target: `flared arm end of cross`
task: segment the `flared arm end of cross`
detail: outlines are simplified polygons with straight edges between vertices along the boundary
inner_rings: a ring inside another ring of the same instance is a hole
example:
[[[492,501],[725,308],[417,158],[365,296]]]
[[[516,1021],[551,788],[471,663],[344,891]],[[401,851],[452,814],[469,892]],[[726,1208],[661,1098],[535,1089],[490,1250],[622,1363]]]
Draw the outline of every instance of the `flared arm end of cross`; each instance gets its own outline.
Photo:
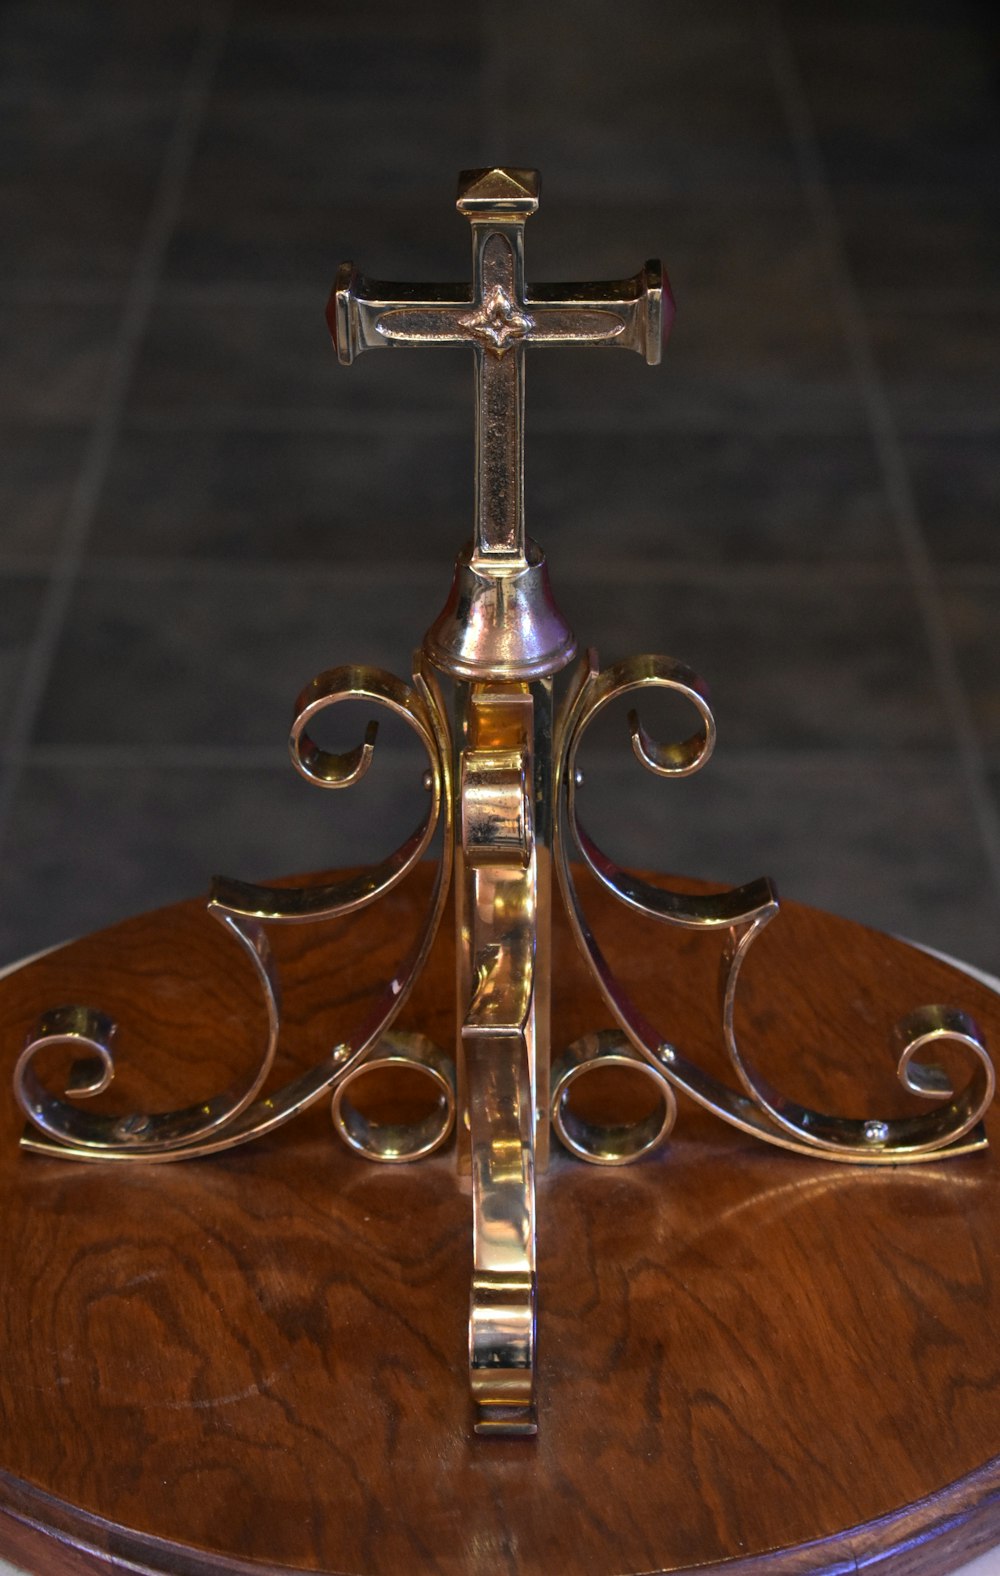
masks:
[[[354,288],[357,280],[357,271],[351,262],[340,264],[326,308],[326,321],[338,359],[344,365],[350,365],[361,347],[358,343],[357,329],[353,307]]]
[[[645,265],[639,277],[642,299],[645,304],[645,319],[643,327],[641,349],[649,366],[658,364],[670,333],[676,312],[675,302],[668,278],[659,259],[650,259]]]

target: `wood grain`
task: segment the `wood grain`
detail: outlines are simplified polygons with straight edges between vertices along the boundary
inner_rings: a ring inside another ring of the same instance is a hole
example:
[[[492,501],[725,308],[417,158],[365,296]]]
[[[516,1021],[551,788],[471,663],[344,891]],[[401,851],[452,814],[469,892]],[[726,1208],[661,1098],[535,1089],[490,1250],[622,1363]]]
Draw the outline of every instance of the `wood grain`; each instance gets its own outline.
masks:
[[[0,1549],[34,1569],[74,1576],[125,1563],[180,1574],[265,1566],[375,1576],[414,1572],[580,1576],[685,1571],[729,1561],[732,1575],[788,1576],[874,1564],[886,1576],[928,1576],[1000,1541],[1000,1179],[994,1154],[874,1172],[799,1158],[753,1143],[686,1102],[667,1150],[625,1171],[601,1171],[558,1156],[540,1186],[540,1437],[534,1442],[473,1437],[464,1365],[471,1225],[448,1153],[405,1170],[366,1165],[336,1142],[323,1108],[250,1148],[204,1161],[161,1167],[76,1166],[19,1152],[15,1102],[0,1096],[2,1229]],[[40,1010],[64,1001],[88,1001],[120,1018],[120,1078],[129,1098],[166,1103],[212,1092],[254,1051],[264,1024],[248,972],[197,902],[150,914],[63,948],[0,982],[0,1028],[7,1072]],[[1000,1051],[1000,1001],[986,988],[897,941],[789,903],[748,964],[741,1028],[777,1082],[847,1113],[906,1110],[888,1044],[892,1022],[915,1005],[940,1000],[971,1010]],[[379,907],[347,924],[273,933],[285,976],[287,1020],[281,1075],[310,1062],[357,1017],[427,900],[423,869]],[[665,1035],[723,1073],[714,1013],[714,943],[650,928],[593,892],[599,937]],[[562,928],[554,950],[556,1044],[608,1021]],[[451,932],[444,931],[403,1022],[448,1045],[453,1031]]]

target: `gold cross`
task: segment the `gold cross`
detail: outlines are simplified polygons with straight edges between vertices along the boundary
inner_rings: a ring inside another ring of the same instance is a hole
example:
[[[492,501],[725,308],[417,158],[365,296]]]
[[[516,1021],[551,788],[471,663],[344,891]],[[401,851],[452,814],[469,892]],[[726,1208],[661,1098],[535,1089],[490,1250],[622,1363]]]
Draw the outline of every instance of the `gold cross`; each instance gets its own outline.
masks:
[[[340,361],[348,366],[363,349],[464,344],[474,349],[477,394],[475,531],[472,563],[485,571],[526,563],[523,488],[524,358],[525,344],[617,346],[637,351],[652,365],[659,362],[663,340],[672,320],[673,304],[658,261],[652,260],[629,281],[525,287],[523,243],[525,220],[539,208],[539,173],[515,168],[495,168],[461,173],[456,207],[471,221],[473,246],[472,287],[396,284],[362,278],[349,262],[340,267],[326,314]]]

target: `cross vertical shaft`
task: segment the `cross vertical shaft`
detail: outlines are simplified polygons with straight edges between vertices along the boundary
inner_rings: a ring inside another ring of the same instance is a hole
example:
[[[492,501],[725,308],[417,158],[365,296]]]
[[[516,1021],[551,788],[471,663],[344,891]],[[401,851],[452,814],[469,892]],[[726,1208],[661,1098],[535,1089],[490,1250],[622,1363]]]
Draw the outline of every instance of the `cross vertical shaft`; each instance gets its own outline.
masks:
[[[527,184],[523,200],[511,199],[511,214],[498,213],[495,200],[483,214],[474,197],[460,191],[457,207],[471,219],[473,249],[472,292],[476,310],[465,315],[463,324],[474,337],[476,388],[476,453],[473,564],[485,569],[492,564],[512,565],[525,562],[524,488],[523,473],[524,437],[524,342],[534,323],[522,308],[525,298],[524,261],[524,222],[538,204],[536,180],[533,191]]]
[[[476,350],[477,432],[474,561],[484,563],[494,559],[524,561],[525,547],[523,466],[524,434],[524,353],[519,343],[501,352],[484,345]],[[508,234],[473,225],[474,252],[483,300],[518,299],[518,275],[523,273],[523,247],[520,227]]]

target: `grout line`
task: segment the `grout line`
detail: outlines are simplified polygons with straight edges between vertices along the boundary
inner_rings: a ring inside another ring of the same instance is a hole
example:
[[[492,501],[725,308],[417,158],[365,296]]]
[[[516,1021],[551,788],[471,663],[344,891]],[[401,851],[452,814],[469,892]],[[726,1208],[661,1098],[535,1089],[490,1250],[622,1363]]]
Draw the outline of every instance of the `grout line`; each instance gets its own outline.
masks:
[[[79,570],[78,580],[103,584],[116,580],[141,584],[160,584],[169,578],[186,579],[210,585],[220,581],[224,584],[313,585],[351,589],[376,587],[396,582],[445,594],[450,578],[447,561],[393,559],[388,569],[384,562],[338,563],[335,559],[299,560],[268,558],[261,555],[247,559],[186,556],[109,556],[92,557]],[[461,545],[456,534],[455,551]]]
[[[126,433],[191,436],[252,434],[266,436],[367,436],[380,440],[390,428],[393,436],[451,436],[458,443],[469,435],[455,425],[465,408],[457,393],[453,402],[425,409],[405,404],[360,408],[356,400],[326,407],[281,408],[208,405],[194,412],[189,408],[148,407],[124,412],[121,425]],[[831,408],[828,420],[802,420],[787,406],[756,415],[751,405],[739,414],[707,413],[695,407],[643,404],[631,407],[627,416],[603,409],[529,408],[528,419],[532,436],[602,435],[611,438],[653,435],[663,438],[666,421],[671,437],[781,439],[839,440],[866,434],[865,423],[846,408]],[[899,427],[906,439],[995,436],[996,414],[992,405],[977,411],[911,416]],[[68,417],[19,415],[15,418],[0,416],[0,434],[86,433],[87,423]]]
[[[286,750],[278,743],[271,745],[251,745],[235,743],[230,746],[128,742],[103,744],[43,743],[30,746],[23,757],[27,766],[59,770],[96,769],[133,770],[147,768],[181,770],[185,769],[233,771],[234,767],[256,771],[275,769],[290,773],[294,772]],[[387,747],[379,745],[383,760],[388,752]]]
[[[218,770],[231,773],[235,764],[254,771],[277,770],[295,776],[286,751],[280,744],[235,744],[224,746],[175,743],[124,742],[103,744],[47,742],[30,746],[25,755],[25,765],[46,770]],[[798,748],[727,744],[723,755],[709,769],[717,774],[720,767],[728,774],[751,770],[768,774],[842,774],[854,779],[874,766],[885,765],[893,773],[911,771],[925,777],[930,766],[949,779],[954,769],[934,748],[892,745],[849,749],[836,744]],[[590,758],[606,770],[610,767],[630,776],[637,770],[623,725],[620,746],[597,743],[588,747]],[[408,747],[387,743],[378,745],[382,767],[408,774],[413,768]]]
[[[448,582],[447,560],[436,555],[417,559],[392,558],[390,566],[370,561],[347,562],[328,559],[285,559],[258,555],[250,559],[188,555],[114,555],[91,556],[78,570],[78,582],[160,584],[169,579],[231,584],[316,585],[358,590],[394,584],[445,592]],[[764,590],[822,590],[828,587],[892,588],[906,582],[907,571],[896,559],[866,560],[702,560],[671,558],[651,542],[656,557],[618,554],[608,560],[592,552],[568,559],[555,573],[560,584],[614,584],[625,588],[646,584]],[[0,579],[40,578],[46,567],[40,560],[0,557]],[[998,580],[1000,566],[962,565],[966,578]],[[452,544],[457,553],[461,540],[456,530]]]
[[[927,314],[939,319],[953,313],[974,313],[993,314],[1000,311],[1000,290],[994,287],[943,287],[939,290],[898,287],[877,287],[862,290],[860,294],[865,309],[870,312],[890,314]]]
[[[980,561],[969,559],[956,560],[945,563],[939,567],[938,577],[949,585],[959,588],[994,588],[1000,585],[1000,561]]]
[[[479,31],[483,55],[480,82],[481,137],[484,158],[492,163],[504,165],[513,163],[517,151],[508,148],[509,133],[506,95],[507,63],[505,45],[505,31],[509,23],[504,11],[491,0],[479,0]]]
[[[160,281],[159,298],[170,304],[199,307],[296,306],[306,304],[313,308],[328,288],[328,280],[287,279],[187,278],[174,276]],[[927,288],[883,285],[862,287],[858,296],[868,312],[942,316],[966,313],[996,314],[1000,309],[1000,288],[988,286]],[[128,283],[127,277],[110,275],[89,280],[62,276],[0,277],[0,303],[116,306]],[[502,89],[493,85],[493,77],[502,82],[503,69],[489,63],[489,55],[499,56],[501,46],[484,46],[482,102],[485,128],[482,140],[487,157],[492,148],[504,153],[507,138],[502,107],[490,100],[502,97]]]
[[[120,304],[128,282],[127,277],[109,277],[91,280],[40,277],[0,279],[0,304],[15,303],[19,305],[91,305],[115,307]]]
[[[456,429],[456,422],[468,413],[457,390],[454,399],[435,408],[402,403],[362,408],[355,401],[323,408],[283,409],[212,405],[194,415],[188,410],[149,408],[129,414],[127,430],[154,433],[244,432],[311,435],[384,437],[391,423],[391,435],[446,435],[463,442],[468,436],[464,427]],[[749,408],[740,422],[720,413],[707,416],[696,409],[621,401],[628,414],[615,415],[609,408],[532,407],[529,392],[527,419],[530,436],[605,435],[610,437],[663,436],[665,418],[674,432],[713,437],[835,437],[863,435],[864,426],[845,410],[834,410],[830,422],[798,421],[794,412],[780,411],[755,420]]]
[[[64,522],[61,539],[16,698],[6,740],[5,767],[0,778],[0,848],[7,834],[19,778],[43,699],[121,425],[129,387],[149,320],[169,243],[177,223],[192,156],[204,116],[228,22],[229,6],[222,0],[208,11],[199,42],[181,90],[174,126],[124,302],[111,357],[108,376]]]
[[[768,7],[770,40],[769,57],[777,91],[786,116],[799,163],[806,200],[828,255],[834,300],[860,386],[900,544],[922,620],[937,683],[953,726],[960,765],[995,892],[1000,894],[1000,817],[987,780],[985,758],[961,675],[933,565],[920,522],[900,436],[875,359],[860,297],[852,278],[833,194],[827,177],[811,112],[790,44],[776,9]]]

